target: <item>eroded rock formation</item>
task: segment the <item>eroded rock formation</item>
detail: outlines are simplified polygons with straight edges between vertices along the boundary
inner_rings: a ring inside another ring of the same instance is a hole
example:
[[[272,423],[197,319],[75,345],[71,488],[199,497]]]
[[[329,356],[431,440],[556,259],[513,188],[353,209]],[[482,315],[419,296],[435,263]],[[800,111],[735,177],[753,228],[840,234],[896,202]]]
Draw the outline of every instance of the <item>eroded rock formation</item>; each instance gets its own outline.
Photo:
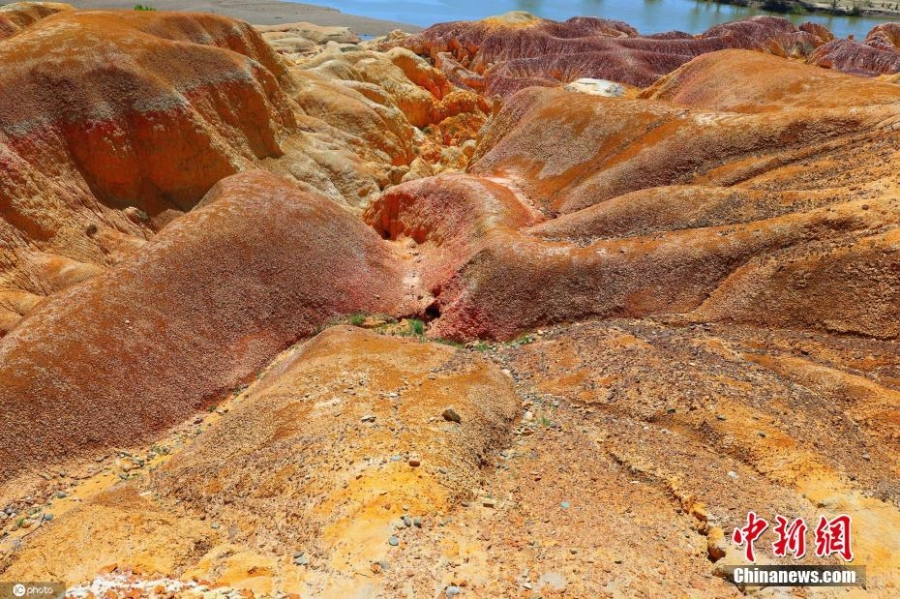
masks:
[[[345,52],[336,43],[354,38],[287,27],[321,50],[315,61],[295,67],[291,54],[276,54],[253,27],[221,17],[201,14],[75,12],[65,5],[30,3],[4,7],[0,19],[11,35],[0,46],[0,165],[5,172],[0,182],[0,233],[0,335],[12,329],[19,320],[45,298],[123,261],[171,220],[192,209],[216,182],[239,171],[262,168],[278,173],[304,190],[319,192],[346,206],[364,205],[390,184],[466,164],[474,149],[461,147],[485,121],[486,102],[478,96],[455,88],[422,59],[402,50]]]
[[[900,581],[900,489],[896,483],[900,387],[900,215],[898,87],[893,81],[896,27],[880,26],[862,43],[836,39],[822,27],[763,17],[724,25],[697,36],[676,32],[645,37],[626,24],[593,18],[551,23],[521,13],[363,43],[349,31],[294,23],[261,29],[210,15],[83,12],[37,3],[0,10],[0,195],[0,505],[0,580],[66,578],[78,595],[272,596],[478,596],[739,596],[722,578],[722,565],[748,563],[729,535],[751,511],[807,518],[852,513],[857,564],[867,564],[869,595],[894,598]],[[781,563],[766,543],[756,545],[763,562]]]
[[[222,180],[205,196],[202,207],[170,224],[131,260],[47,301],[3,341],[0,353],[0,424],[5,433],[0,441],[0,480],[8,481],[12,476],[44,462],[61,461],[128,440],[145,439],[185,417],[242,383],[288,344],[311,334],[330,318],[360,310],[371,312],[415,311],[414,302],[407,299],[402,264],[394,250],[356,218],[322,195],[301,192],[275,175],[251,171]],[[48,423],[38,434],[30,434],[34,422]]]

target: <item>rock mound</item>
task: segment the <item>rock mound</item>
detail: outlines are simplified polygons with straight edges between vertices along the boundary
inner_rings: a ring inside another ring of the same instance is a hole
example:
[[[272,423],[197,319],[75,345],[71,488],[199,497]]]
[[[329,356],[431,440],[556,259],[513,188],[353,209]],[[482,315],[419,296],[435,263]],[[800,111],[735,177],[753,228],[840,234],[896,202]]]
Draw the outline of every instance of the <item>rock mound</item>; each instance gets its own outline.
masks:
[[[274,175],[254,171],[223,180],[206,195],[202,207],[172,223],[131,260],[47,301],[1,343],[0,360],[0,481],[29,468],[87,454],[100,448],[131,443],[148,437],[213,401],[248,378],[279,351],[298,339],[311,334],[330,317],[357,311],[394,313],[412,309],[404,296],[403,276],[395,252],[358,220],[326,198],[299,191]],[[32,425],[39,422],[46,424],[36,433]]]
[[[430,526],[479,485],[481,463],[489,452],[506,444],[518,403],[511,380],[492,364],[460,350],[409,340],[399,340],[351,327],[334,327],[318,335],[277,366],[248,397],[205,434],[203,440],[178,455],[155,474],[155,487],[210,520],[232,527],[238,537],[283,548],[292,553],[301,547],[310,561],[335,565],[346,574],[369,571],[369,564],[384,557],[390,536],[404,537],[425,525]],[[450,408],[460,416],[460,422],[449,421],[441,415]],[[337,576],[328,583],[337,587],[341,578]],[[406,515],[409,525],[397,522]]]
[[[610,80],[643,88],[699,55],[729,48],[748,49],[784,57],[805,57],[828,39],[829,33],[813,27],[798,28],[785,19],[770,17],[757,17],[716,26],[697,36],[676,33],[664,35],[643,36],[626,23],[596,18],[580,17],[558,22],[533,18],[527,19],[488,19],[476,22],[458,22],[439,24],[399,42],[418,54],[429,56],[459,86],[506,97],[530,85],[555,86],[585,78]]]
[[[585,318],[691,313],[713,293],[723,307],[714,314],[743,313],[724,297],[747,306],[745,318],[763,305],[746,304],[746,293],[768,297],[768,311],[787,294],[784,278],[760,277],[763,263],[774,270],[797,256],[814,256],[822,275],[837,264],[833,246],[861,252],[868,236],[897,227],[895,200],[866,188],[843,194],[844,178],[832,165],[855,168],[854,182],[876,187],[891,177],[886,165],[872,166],[866,153],[897,138],[890,123],[898,97],[897,87],[789,63],[770,55],[738,50],[700,57],[644,94],[670,101],[576,95],[563,89],[531,88],[511,97],[484,133],[467,177],[442,177],[397,187],[371,207],[365,218],[385,237],[415,243],[425,288],[434,295],[432,335],[457,339],[484,337],[506,339],[545,323]],[[822,309],[802,313],[806,303],[766,318],[770,325],[829,329],[827,314],[837,314],[850,304],[883,306],[874,320],[850,311],[839,328],[873,336],[896,337],[888,307],[894,300],[883,276],[849,266],[860,280],[840,294],[824,290],[815,300]],[[735,90],[726,82],[767,70],[776,76]],[[813,90],[824,87],[848,92],[820,106]],[[738,291],[741,270],[760,289]],[[818,175],[799,179],[797,163]],[[709,86],[724,69],[723,86]]]

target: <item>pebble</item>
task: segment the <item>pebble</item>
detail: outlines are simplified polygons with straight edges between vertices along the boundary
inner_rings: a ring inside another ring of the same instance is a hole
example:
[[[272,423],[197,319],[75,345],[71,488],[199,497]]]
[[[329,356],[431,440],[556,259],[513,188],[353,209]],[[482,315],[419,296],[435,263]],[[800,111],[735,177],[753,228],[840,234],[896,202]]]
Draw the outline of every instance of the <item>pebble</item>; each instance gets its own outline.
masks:
[[[296,565],[301,566],[305,566],[309,565],[309,560],[307,556],[303,552],[299,552],[294,556],[293,563]]]
[[[52,513],[45,513],[42,518],[45,521],[49,521],[53,520],[54,516]]]
[[[394,536],[390,536],[392,537],[389,537],[388,542],[389,545],[394,547],[398,546],[400,542],[398,538]]]
[[[417,458],[410,458],[408,461],[409,466],[414,467],[419,467],[421,463],[419,459]]]
[[[419,517],[414,517],[412,521],[414,526],[418,528],[422,528],[422,519]]]
[[[569,502],[563,501],[560,505],[562,509],[569,509],[570,505]]]
[[[738,474],[737,473],[733,471],[730,471],[726,474],[733,479],[737,479],[738,478]]]
[[[408,515],[404,515],[402,518],[403,524],[407,527],[411,527],[412,525],[412,520]]]
[[[446,588],[445,593],[448,598],[452,598],[462,593],[462,588],[458,586],[452,585]]]
[[[444,410],[442,414],[443,418],[448,421],[459,423],[461,423],[461,417],[452,407]]]
[[[362,423],[363,422],[373,422],[377,419],[375,415],[366,415],[361,418]]]

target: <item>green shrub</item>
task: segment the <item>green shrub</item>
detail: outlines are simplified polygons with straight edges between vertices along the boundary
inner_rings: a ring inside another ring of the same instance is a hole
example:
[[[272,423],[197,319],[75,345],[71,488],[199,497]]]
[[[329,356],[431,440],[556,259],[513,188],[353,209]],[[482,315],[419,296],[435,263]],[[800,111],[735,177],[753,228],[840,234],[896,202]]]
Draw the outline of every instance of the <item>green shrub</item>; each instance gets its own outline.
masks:
[[[138,4],[134,6],[134,10],[137,11],[156,11],[156,9],[152,7],[146,5],[140,4]]]
[[[408,326],[409,334],[415,336],[423,336],[425,332],[425,325],[423,321],[416,319],[409,319],[408,322]]]

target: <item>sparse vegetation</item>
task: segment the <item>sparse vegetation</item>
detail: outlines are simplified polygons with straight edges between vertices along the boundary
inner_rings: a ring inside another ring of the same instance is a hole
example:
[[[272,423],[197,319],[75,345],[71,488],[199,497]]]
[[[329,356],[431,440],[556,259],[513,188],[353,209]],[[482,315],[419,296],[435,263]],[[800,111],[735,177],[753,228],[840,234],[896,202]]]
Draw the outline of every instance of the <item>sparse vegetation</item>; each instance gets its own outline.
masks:
[[[133,7],[135,11],[155,11],[158,10],[154,8],[146,5],[141,4],[137,4]]]
[[[536,340],[532,335],[528,334],[524,334],[509,342],[509,345],[514,346],[526,345],[532,343]]]
[[[350,318],[350,322],[353,326],[360,327],[366,322],[367,316],[363,313],[354,313]]]
[[[425,324],[422,320],[416,319],[410,319],[407,321],[408,327],[408,335],[419,337],[424,336],[425,330]]]

